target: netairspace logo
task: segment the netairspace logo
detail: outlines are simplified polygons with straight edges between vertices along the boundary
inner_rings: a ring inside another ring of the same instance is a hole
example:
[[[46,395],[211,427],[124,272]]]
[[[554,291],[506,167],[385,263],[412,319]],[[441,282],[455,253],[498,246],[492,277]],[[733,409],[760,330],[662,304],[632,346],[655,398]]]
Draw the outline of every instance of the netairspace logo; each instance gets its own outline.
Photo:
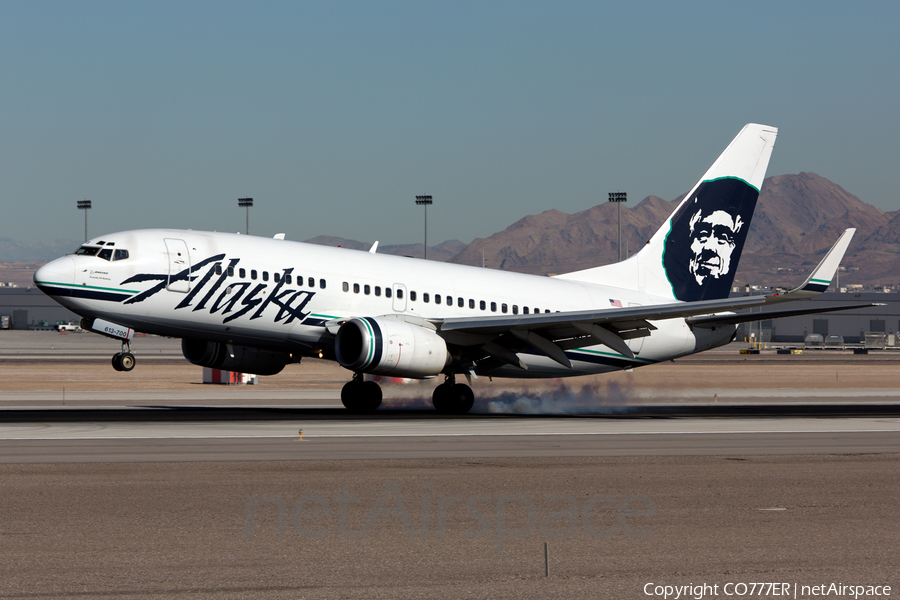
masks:
[[[677,600],[686,599],[701,600],[705,598],[734,597],[795,598],[841,597],[850,598],[885,598],[891,596],[892,586],[878,585],[847,585],[839,583],[812,585],[804,585],[793,582],[731,582],[724,584],[709,584],[665,585],[651,582],[644,585],[643,590],[644,595],[660,597],[666,600]]]
[[[628,522],[631,518],[656,516],[656,504],[650,497],[637,494],[618,499],[608,494],[592,495],[581,503],[573,496],[566,494],[546,495],[541,502],[522,494],[492,496],[487,494],[445,495],[421,494],[415,503],[407,503],[397,481],[389,481],[384,484],[376,501],[366,512],[365,524],[359,529],[350,529],[351,511],[357,515],[366,508],[360,505],[359,496],[351,494],[343,487],[331,498],[321,495],[300,496],[293,504],[290,514],[292,527],[295,533],[312,538],[322,538],[335,531],[341,538],[364,538],[370,536],[379,522],[401,527],[406,537],[445,537],[448,533],[448,513],[464,508],[471,522],[461,532],[466,538],[482,538],[493,535],[495,554],[503,554],[506,538],[525,538],[537,528],[543,536],[549,538],[576,537],[581,529],[592,537],[609,538],[619,533],[632,538],[646,538],[652,536],[652,529],[638,527],[647,523]],[[257,510],[271,503],[277,510],[276,535],[282,538],[287,533],[288,503],[281,495],[246,496],[245,535],[251,537],[256,535]],[[601,511],[615,512],[614,520],[594,513]],[[432,487],[430,482],[423,482],[423,491],[428,492]],[[409,510],[410,505],[419,508],[416,516]],[[523,511],[525,515],[524,523],[519,516]]]

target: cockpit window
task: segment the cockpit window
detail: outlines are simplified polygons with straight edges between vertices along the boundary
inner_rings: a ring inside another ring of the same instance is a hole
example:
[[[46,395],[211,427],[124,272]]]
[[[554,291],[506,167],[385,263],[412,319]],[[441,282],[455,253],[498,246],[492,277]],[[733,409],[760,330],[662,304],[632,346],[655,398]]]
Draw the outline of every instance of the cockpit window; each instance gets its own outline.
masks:
[[[114,261],[123,260],[129,258],[129,254],[128,250],[124,249],[116,249],[114,253],[113,259]]]
[[[111,248],[105,248],[100,250],[97,256],[102,259],[109,261],[112,257],[113,251]]]
[[[75,254],[78,255],[94,256],[99,252],[99,248],[95,247],[83,246],[76,250]]]

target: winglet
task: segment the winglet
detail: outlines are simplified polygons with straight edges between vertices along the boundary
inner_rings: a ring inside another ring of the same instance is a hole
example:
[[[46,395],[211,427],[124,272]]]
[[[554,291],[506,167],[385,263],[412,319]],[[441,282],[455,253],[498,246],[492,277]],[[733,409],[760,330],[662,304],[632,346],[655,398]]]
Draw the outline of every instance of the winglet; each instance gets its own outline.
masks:
[[[810,298],[817,296],[827,290],[830,285],[856,230],[854,227],[845,230],[816,268],[812,272],[805,282],[796,288],[784,294],[768,297],[767,303]]]

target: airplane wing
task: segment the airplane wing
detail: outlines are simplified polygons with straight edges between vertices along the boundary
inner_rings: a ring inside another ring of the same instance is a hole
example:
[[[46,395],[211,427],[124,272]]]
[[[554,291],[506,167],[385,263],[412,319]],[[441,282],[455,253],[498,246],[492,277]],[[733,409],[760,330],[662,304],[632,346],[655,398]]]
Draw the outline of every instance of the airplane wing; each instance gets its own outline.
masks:
[[[624,340],[647,336],[656,328],[649,322],[677,318],[681,318],[764,305],[767,297],[752,296],[686,303],[682,302],[649,306],[521,315],[450,318],[436,323],[439,333],[449,343],[461,346],[481,345],[486,353],[511,364],[521,365],[513,350],[509,349],[502,338],[509,336],[535,349],[563,365],[572,367],[563,351],[571,349],[602,344],[630,358],[635,356]]]
[[[689,317],[685,320],[689,325],[707,328],[714,328],[718,326],[787,317],[864,308],[885,305],[880,303],[865,303],[812,307],[807,302],[807,307],[795,309],[769,310],[764,310],[754,313],[745,313],[725,315],[710,315]]]
[[[515,354],[524,346],[532,348],[570,369],[571,364],[564,351],[576,348],[602,344],[629,358],[635,357],[626,340],[650,335],[655,328],[650,322],[683,317],[689,325],[712,328],[717,326],[773,318],[868,307],[873,304],[857,304],[815,308],[811,307],[789,310],[771,310],[767,312],[736,314],[730,311],[812,298],[827,290],[856,229],[847,229],[802,285],[784,294],[730,298],[692,302],[682,302],[636,307],[534,314],[451,318],[433,322],[442,337],[449,343],[461,346],[480,346],[485,353],[509,364],[526,367]]]
[[[842,234],[823,259],[806,280],[803,284],[792,290],[783,294],[776,294],[769,297],[768,303],[772,304],[789,301],[812,298],[824,292],[830,285],[839,267],[841,261],[856,231],[856,228],[848,228]]]

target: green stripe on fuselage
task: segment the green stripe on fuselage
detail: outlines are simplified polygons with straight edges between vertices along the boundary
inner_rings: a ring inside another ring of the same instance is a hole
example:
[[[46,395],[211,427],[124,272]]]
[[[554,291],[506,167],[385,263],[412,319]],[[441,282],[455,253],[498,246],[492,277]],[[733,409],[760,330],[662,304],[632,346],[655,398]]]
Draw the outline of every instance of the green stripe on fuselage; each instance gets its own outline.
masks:
[[[62,287],[66,287],[80,289],[87,289],[113,292],[131,294],[136,294],[140,291],[134,290],[129,290],[96,286],[93,286],[81,284],[72,284],[56,282],[42,282],[35,281],[36,285],[40,285]]]
[[[584,353],[610,357],[619,359],[636,361],[645,363],[646,364],[653,364],[659,362],[651,359],[647,359],[636,356],[632,359],[624,355],[617,353],[592,350],[582,348],[575,351],[569,351],[573,354]]]

